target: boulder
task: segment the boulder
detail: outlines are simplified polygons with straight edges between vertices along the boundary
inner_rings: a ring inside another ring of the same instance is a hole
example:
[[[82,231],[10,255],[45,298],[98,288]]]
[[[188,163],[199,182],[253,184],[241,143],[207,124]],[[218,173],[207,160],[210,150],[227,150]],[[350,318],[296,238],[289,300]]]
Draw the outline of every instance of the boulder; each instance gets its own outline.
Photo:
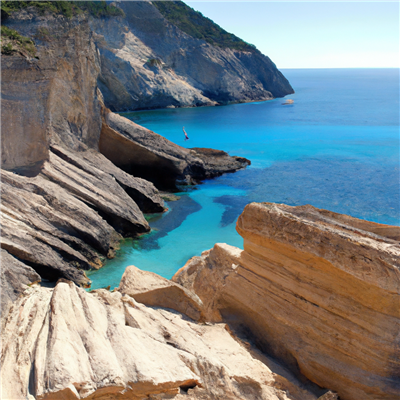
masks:
[[[123,275],[119,286],[117,290],[123,294],[129,295],[139,302],[149,306],[164,307],[173,309],[197,321],[202,319],[202,303],[198,296],[181,286],[152,272],[140,270],[134,266],[128,266]]]
[[[160,308],[151,308],[137,302],[130,296],[102,289],[89,293],[70,282],[60,280],[54,289],[34,286],[27,289],[8,317],[2,333],[2,362],[1,377],[3,398],[12,399],[34,398],[39,399],[89,399],[102,398],[125,399],[185,399],[308,400],[316,400],[318,396],[299,382],[272,360],[261,355],[249,344],[231,335],[225,324],[206,325],[193,322],[176,312]]]
[[[278,358],[295,372],[304,376],[321,386],[335,391],[344,400],[369,399],[392,400],[400,396],[399,362],[400,356],[398,343],[400,328],[400,227],[387,226],[357,219],[308,206],[294,207],[269,203],[252,203],[245,208],[237,223],[237,230],[244,239],[244,251],[225,245],[216,245],[212,250],[192,259],[172,279],[196,293],[204,303],[204,314],[210,321],[228,321],[234,329],[247,332],[266,353]]]

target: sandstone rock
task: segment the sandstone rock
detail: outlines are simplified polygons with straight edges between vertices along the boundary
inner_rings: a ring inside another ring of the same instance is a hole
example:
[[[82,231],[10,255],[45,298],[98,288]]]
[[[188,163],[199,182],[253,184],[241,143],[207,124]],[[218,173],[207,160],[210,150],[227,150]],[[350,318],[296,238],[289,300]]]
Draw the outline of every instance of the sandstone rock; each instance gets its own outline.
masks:
[[[2,249],[1,250],[1,313],[2,317],[6,317],[9,309],[14,301],[16,300],[27,287],[27,285],[41,281],[40,277],[34,270],[34,269],[21,262],[6,251]]]
[[[203,302],[206,318],[215,321],[227,320],[237,331],[248,330],[265,353],[273,355],[317,384],[335,391],[343,400],[376,399],[394,399],[400,396],[399,364],[400,356],[398,346],[400,327],[400,246],[397,240],[400,227],[389,227],[336,214],[310,206],[292,207],[267,203],[252,203],[245,208],[237,223],[237,229],[244,239],[244,251],[225,245],[216,245],[212,250],[192,259],[173,279],[198,295]]]
[[[13,399],[33,398],[40,399],[82,399],[107,398],[122,399],[165,398],[188,399],[305,400],[314,400],[318,397],[305,389],[289,374],[277,375],[278,366],[255,351],[247,348],[227,331],[225,324],[201,325],[189,321],[177,313],[162,309],[149,308],[118,292],[111,293],[102,289],[89,294],[71,283],[59,282],[54,289],[35,287],[28,288],[24,297],[18,300],[7,320],[2,335],[2,398]]]
[[[147,271],[142,271],[134,266],[130,266],[126,268],[121,280],[120,284],[117,290],[123,294],[126,294],[132,297],[137,301],[146,305],[170,308],[175,310],[197,321],[202,319],[202,303],[198,296],[179,285],[154,273]]]
[[[103,122],[99,146],[100,152],[120,168],[128,172],[154,182],[157,187],[170,189],[175,187],[177,181],[189,183],[208,178],[218,176],[226,172],[232,172],[246,167],[251,162],[241,157],[231,157],[227,153],[216,150],[204,149],[190,150],[179,146],[159,135],[117,114],[104,110],[103,117]]]
[[[333,392],[329,391],[322,396],[317,399],[320,400],[339,400],[339,398],[337,394]]]

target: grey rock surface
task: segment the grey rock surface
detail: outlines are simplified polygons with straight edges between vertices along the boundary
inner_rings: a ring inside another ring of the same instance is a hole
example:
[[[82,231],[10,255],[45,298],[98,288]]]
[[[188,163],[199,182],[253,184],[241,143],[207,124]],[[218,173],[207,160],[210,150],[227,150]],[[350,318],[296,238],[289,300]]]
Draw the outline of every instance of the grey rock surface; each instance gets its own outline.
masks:
[[[32,266],[44,279],[53,280],[63,277],[85,286],[90,283],[83,271],[103,266],[104,257],[113,257],[121,235],[133,236],[150,230],[149,226],[137,205],[118,183],[113,176],[96,168],[93,164],[105,157],[90,151],[74,153],[60,148],[58,152],[64,159],[49,150],[49,160],[44,163],[39,175],[32,177],[21,176],[9,171],[2,170],[1,198],[2,226],[1,246],[20,260]],[[105,164],[109,163],[109,170],[138,190],[143,189],[141,194],[149,193],[147,200],[157,208],[163,205],[153,185],[149,184],[139,187],[143,182],[127,175],[105,160]]]
[[[102,121],[99,117],[100,105],[96,89],[100,64],[87,18],[84,14],[70,19],[59,15],[47,13],[43,16],[33,6],[19,12],[11,14],[6,22],[7,26],[34,40],[36,45],[38,58],[26,58],[20,55],[2,56],[2,116],[1,120],[2,142],[2,168],[19,171],[32,176],[38,172],[42,163],[48,159],[49,143],[57,143],[74,150],[90,148],[97,149]]]
[[[0,256],[1,284],[1,311],[2,321],[5,319],[13,302],[17,300],[26,289],[28,285],[41,281],[41,277],[36,273],[34,269],[20,261],[5,250],[1,248]]]
[[[88,150],[84,152],[75,153],[59,146],[51,146],[51,150],[60,157],[77,167],[93,175],[102,175],[102,171],[114,177],[117,182],[135,202],[143,213],[154,213],[163,212],[165,208],[164,202],[155,186],[150,182],[140,178],[135,177],[129,174],[117,167],[103,155],[97,151],[93,150]]]
[[[226,172],[232,172],[244,168],[251,163],[248,159],[237,157],[232,157],[223,151],[207,149],[196,149],[192,150],[181,147],[173,143],[161,136],[135,123],[120,115],[105,110],[99,146],[101,152],[117,166],[136,176],[140,176],[155,183],[159,189],[169,189],[174,188],[177,182],[188,183],[195,183],[200,180],[214,177]]]
[[[202,40],[195,39],[183,32],[164,18],[155,6],[148,1],[127,1],[118,3],[127,16],[110,19],[91,19],[90,23],[95,35],[95,41],[100,50],[101,73],[99,77],[99,86],[104,95],[105,103],[112,111],[117,111],[152,108],[199,106],[272,99],[276,97],[281,97],[293,92],[292,87],[270,59],[259,52],[240,51],[215,47]]]
[[[47,179],[54,182],[94,209],[104,218],[120,233],[125,236],[134,236],[138,234],[148,232],[150,229],[148,224],[140,210],[136,204],[118,184],[112,176],[99,170],[95,171],[97,175],[88,173],[82,169],[78,168],[59,157],[52,152],[50,152],[49,162],[45,162],[40,174]]]

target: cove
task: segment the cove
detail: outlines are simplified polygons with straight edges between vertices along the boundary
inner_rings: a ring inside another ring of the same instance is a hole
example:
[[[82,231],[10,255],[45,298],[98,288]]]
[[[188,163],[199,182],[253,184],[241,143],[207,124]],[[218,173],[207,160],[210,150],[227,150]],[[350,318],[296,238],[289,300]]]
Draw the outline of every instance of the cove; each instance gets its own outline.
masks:
[[[215,107],[158,110],[127,113],[123,115],[184,147],[207,147],[224,150],[230,154],[246,157],[252,161],[252,166],[233,174],[227,174],[194,187],[182,188],[179,201],[167,202],[168,212],[161,215],[147,215],[153,232],[136,240],[124,239],[116,258],[109,260],[103,268],[88,274],[93,283],[92,289],[117,286],[126,266],[133,264],[140,269],[152,271],[169,278],[191,258],[221,242],[242,248],[242,240],[235,230],[235,223],[245,205],[253,201],[263,201],[299,205],[306,204],[385,224],[400,225],[399,162],[399,77],[397,69],[325,69],[321,70],[282,70],[297,93],[287,97],[295,101],[290,105],[283,105],[286,99]],[[191,139],[185,143],[182,125]]]

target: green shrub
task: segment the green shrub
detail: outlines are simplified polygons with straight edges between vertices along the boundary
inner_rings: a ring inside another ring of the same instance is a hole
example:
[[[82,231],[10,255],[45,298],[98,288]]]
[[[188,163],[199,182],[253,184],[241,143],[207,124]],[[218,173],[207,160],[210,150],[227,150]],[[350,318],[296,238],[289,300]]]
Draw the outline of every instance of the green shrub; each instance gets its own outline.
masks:
[[[160,66],[162,65],[162,61],[160,59],[156,58],[150,58],[152,59],[148,59],[146,63],[150,65],[151,66]]]
[[[181,1],[154,1],[153,4],[167,20],[189,35],[195,38],[204,40],[214,46],[237,50],[254,52],[258,51],[255,46],[246,42],[234,35],[224,30],[218,25],[208,18],[204,17],[201,13],[194,10]]]
[[[81,14],[82,12],[86,12],[96,17],[120,16],[124,15],[123,11],[119,8],[113,6],[107,5],[106,1],[103,0],[99,1],[1,1],[1,9],[9,13],[31,6],[35,7],[42,13],[49,12],[61,14],[69,18],[75,15]]]
[[[9,55],[13,53],[14,51],[14,50],[11,43],[9,43],[7,44],[2,46],[1,49],[1,53],[4,54]]]
[[[17,48],[19,47],[27,51],[30,55],[34,56],[36,52],[35,46],[33,41],[26,37],[21,35],[16,31],[5,26],[1,26],[1,34],[2,40],[5,39],[12,41],[2,46],[2,54],[12,54],[12,52],[17,51]],[[14,50],[13,44],[17,46]]]

